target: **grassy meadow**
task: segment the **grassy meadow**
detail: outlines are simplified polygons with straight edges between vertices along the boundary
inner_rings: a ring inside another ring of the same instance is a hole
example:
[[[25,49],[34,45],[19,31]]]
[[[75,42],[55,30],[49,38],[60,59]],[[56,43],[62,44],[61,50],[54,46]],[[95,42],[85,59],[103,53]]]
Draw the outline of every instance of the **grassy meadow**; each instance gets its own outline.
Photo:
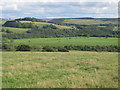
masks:
[[[107,23],[117,24],[118,23],[117,19],[116,21],[105,21],[97,19],[67,19],[63,21],[63,23],[67,23],[78,24],[88,25],[97,24],[109,24]]]
[[[73,45],[84,45],[93,46],[98,45],[103,46],[114,45],[118,46],[118,38],[112,38],[98,37],[88,37],[90,38],[86,37],[67,37],[65,38],[36,38],[22,39],[18,39],[14,40],[13,44],[15,45],[22,44],[27,44],[33,46],[39,46],[39,45],[43,46],[47,45],[45,46],[58,46]]]
[[[3,65],[2,70],[3,68],[2,87],[5,88],[117,88],[118,86],[118,53],[108,52],[3,52]]]
[[[64,29],[69,29],[73,27],[71,26],[67,26],[54,24],[45,22],[34,22],[34,24],[42,27],[44,25],[51,25],[51,24],[57,27],[57,28]]]
[[[27,28],[20,28],[8,27],[1,27],[6,30],[6,29],[12,31],[14,33],[24,33],[29,30],[31,29]]]
[[[38,22],[26,21],[19,21],[22,23],[31,23],[40,27],[44,26],[45,25],[51,25],[51,24],[57,27],[57,28],[64,29],[69,29],[73,27],[71,26],[59,25],[50,23],[44,22]]]
[[[0,20],[0,26],[2,26],[6,21],[7,20]]]

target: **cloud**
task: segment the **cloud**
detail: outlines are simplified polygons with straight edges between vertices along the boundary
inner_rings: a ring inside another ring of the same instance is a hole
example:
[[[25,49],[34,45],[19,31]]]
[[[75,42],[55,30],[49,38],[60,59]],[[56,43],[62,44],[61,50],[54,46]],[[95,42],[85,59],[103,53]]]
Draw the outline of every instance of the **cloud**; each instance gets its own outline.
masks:
[[[6,6],[1,9],[3,10],[19,10],[17,5],[15,4],[9,4],[11,5],[6,5]]]
[[[104,0],[100,1],[96,0],[2,0],[2,2],[118,2],[120,0]]]
[[[55,17],[88,17],[116,17],[118,14],[118,10],[117,3],[113,2],[114,3],[108,2],[88,2],[88,0],[76,0],[74,1],[79,1],[77,2],[72,2],[74,0],[72,0],[68,2],[68,0],[65,2],[55,2],[55,0],[34,0],[34,2],[31,1],[33,0],[29,0],[29,2],[26,0],[23,3],[23,0],[8,0],[9,1],[5,2],[7,0],[5,0],[0,5],[2,7],[3,17],[6,18],[16,18],[11,16],[22,17],[36,17],[40,18]],[[65,0],[61,0],[64,1],[65,1]]]

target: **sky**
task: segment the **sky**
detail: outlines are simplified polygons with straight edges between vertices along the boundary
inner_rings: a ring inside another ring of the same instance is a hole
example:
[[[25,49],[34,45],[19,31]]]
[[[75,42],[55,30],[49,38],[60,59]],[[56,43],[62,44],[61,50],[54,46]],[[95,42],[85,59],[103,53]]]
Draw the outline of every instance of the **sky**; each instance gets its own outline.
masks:
[[[114,18],[118,17],[118,0],[103,0],[100,2],[97,0],[2,0],[0,4],[0,10],[1,12],[0,17],[3,18],[15,18],[32,17],[44,19],[47,18],[75,18],[86,17],[103,18]]]

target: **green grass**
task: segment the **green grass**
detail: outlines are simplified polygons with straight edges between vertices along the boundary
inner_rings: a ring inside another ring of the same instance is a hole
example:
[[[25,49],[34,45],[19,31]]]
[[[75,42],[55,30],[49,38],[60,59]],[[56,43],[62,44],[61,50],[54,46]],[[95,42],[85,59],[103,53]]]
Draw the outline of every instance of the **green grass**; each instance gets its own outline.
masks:
[[[118,86],[118,53],[108,52],[60,52],[3,52],[3,57],[2,66],[3,71],[2,78],[2,87],[5,88],[117,88]]]
[[[2,26],[6,21],[7,20],[0,20],[0,26]]]
[[[66,26],[62,25],[52,24],[53,25],[57,27],[57,28],[64,29],[69,29],[73,27],[69,26]],[[34,24],[35,24],[42,27],[44,25],[50,25],[52,23],[42,22],[34,22]]]
[[[104,21],[97,19],[67,19],[65,20],[61,23],[66,23],[79,24],[86,25],[99,24],[107,24],[112,23],[113,24],[117,24],[118,23],[117,19],[116,21]]]
[[[118,39],[116,38],[110,38],[96,37],[88,37],[90,38],[84,37],[69,37],[71,38],[67,37],[65,38],[34,38],[24,39],[20,39],[14,40],[14,44],[13,42],[14,45],[23,44],[27,44],[33,46],[37,46],[42,45],[43,46],[47,45],[48,46],[58,46],[73,45],[86,45],[93,46],[98,45],[103,46],[114,45],[118,45]]]
[[[45,22],[37,22],[25,21],[21,21],[19,22],[26,23],[32,23],[39,26],[40,27],[44,26],[45,25],[50,25],[51,24],[61,29],[68,29],[73,28],[71,26],[67,26],[54,24]]]
[[[25,29],[27,28],[19,28],[7,27],[2,27],[3,29],[7,29],[13,32],[14,33],[24,33],[29,30],[31,30],[29,28]]]
[[[95,51],[83,51],[73,50],[69,50],[69,52],[97,52]]]

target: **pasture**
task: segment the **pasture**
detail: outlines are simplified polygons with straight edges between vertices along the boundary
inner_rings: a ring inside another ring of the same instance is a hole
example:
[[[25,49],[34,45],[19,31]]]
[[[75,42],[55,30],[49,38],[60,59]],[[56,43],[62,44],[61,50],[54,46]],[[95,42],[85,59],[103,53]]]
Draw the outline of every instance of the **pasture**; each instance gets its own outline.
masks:
[[[20,28],[8,27],[1,27],[6,30],[6,29],[13,32],[14,33],[24,33],[29,30],[31,29],[27,28]]]
[[[67,19],[65,20],[61,23],[66,23],[79,24],[86,25],[99,24],[107,24],[111,23],[114,24],[118,24],[118,23],[117,19],[116,21],[103,21],[99,19]]]
[[[0,20],[0,26],[2,26],[6,21],[7,20]]]
[[[44,22],[37,22],[25,21],[19,21],[22,23],[31,23],[40,27],[44,26],[45,25],[51,25],[51,24],[57,27],[57,28],[64,29],[69,29],[73,27],[71,26],[59,25],[50,23]]]
[[[83,45],[93,46],[100,45],[98,46],[103,46],[114,45],[118,46],[118,38],[112,38],[98,37],[67,37],[65,38],[36,38],[22,39],[18,39],[14,40],[13,44],[16,45],[21,44],[25,44],[33,46],[41,46],[39,45],[44,46],[63,46],[67,45],[65,46],[72,45],[78,45],[79,47],[79,45],[83,46],[81,45],[85,46]]]
[[[59,25],[50,23],[44,22],[34,22],[34,24],[40,26],[47,25],[51,25],[51,24],[57,27],[57,28],[64,29],[69,29],[73,27],[71,26]]]
[[[118,53],[108,52],[60,52],[12,52],[3,52],[3,58],[2,63],[3,63],[2,67],[3,71],[2,80],[2,87],[5,88],[118,88]]]

